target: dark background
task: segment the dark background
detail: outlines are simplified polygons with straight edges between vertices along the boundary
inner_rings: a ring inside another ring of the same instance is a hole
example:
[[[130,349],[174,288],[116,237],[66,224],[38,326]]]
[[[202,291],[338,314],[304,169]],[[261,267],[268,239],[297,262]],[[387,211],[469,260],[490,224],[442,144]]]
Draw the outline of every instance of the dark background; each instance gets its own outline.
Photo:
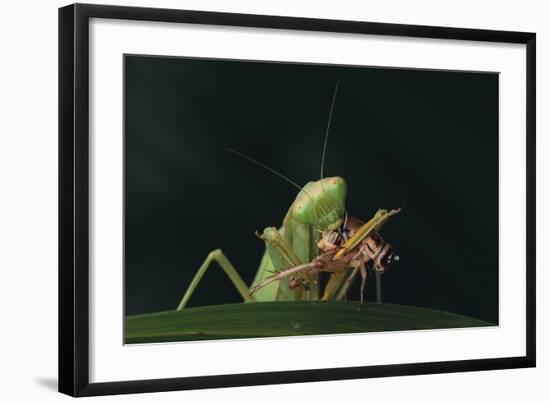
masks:
[[[280,224],[298,190],[270,173],[224,150],[229,146],[268,165],[301,184],[318,179],[323,140],[335,83],[340,81],[327,150],[325,174],[343,176],[348,184],[347,211],[362,219],[368,219],[380,208],[398,208],[406,198],[403,215],[392,219],[383,229],[382,236],[396,247],[402,260],[383,276],[383,302],[435,308],[498,323],[498,74],[193,59],[133,56],[127,55],[124,62],[125,72],[125,307],[127,315],[174,309],[209,250],[221,247],[248,284],[252,281],[265,247],[253,231]],[[221,270],[215,265],[207,273],[188,306],[237,302],[241,299]],[[367,299],[374,300],[374,280],[369,280]],[[351,299],[359,299],[356,286],[350,293]]]

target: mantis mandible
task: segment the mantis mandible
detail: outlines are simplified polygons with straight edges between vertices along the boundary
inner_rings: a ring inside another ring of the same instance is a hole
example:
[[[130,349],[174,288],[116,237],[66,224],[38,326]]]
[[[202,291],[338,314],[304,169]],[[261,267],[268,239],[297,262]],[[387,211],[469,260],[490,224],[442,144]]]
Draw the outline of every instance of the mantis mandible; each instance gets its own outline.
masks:
[[[323,233],[336,233],[344,226],[347,219],[345,204],[347,192],[347,182],[341,177],[323,177],[323,170],[329,130],[339,85],[337,82],[333,96],[324,141],[320,173],[321,179],[309,182],[303,187],[269,167],[247,156],[233,150],[228,150],[260,166],[277,175],[299,189],[296,198],[286,213],[280,228],[268,227],[261,234],[257,234],[265,243],[266,248],[252,284],[247,286],[233,265],[220,248],[210,252],[194,277],[179,304],[177,310],[184,309],[200,281],[214,261],[222,268],[245,302],[319,300],[340,300],[345,299],[347,289],[358,269],[333,271],[322,295],[319,280],[319,272],[310,271],[306,280],[302,267],[317,259],[320,250],[318,245]],[[379,230],[388,218],[399,212],[399,210],[388,211],[380,208],[373,218],[357,229],[351,237],[343,244],[335,258],[339,258],[346,252],[353,250],[371,233]],[[293,267],[298,269],[296,274],[287,274]]]

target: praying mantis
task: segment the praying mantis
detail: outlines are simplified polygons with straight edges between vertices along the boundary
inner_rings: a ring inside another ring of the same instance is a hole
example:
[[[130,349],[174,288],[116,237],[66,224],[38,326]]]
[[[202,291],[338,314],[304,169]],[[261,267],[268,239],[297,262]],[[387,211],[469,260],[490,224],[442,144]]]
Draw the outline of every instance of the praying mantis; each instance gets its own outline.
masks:
[[[364,223],[348,215],[345,206],[348,185],[343,177],[322,177],[328,137],[339,81],[334,90],[324,141],[320,179],[308,183],[302,187],[288,178],[267,166],[245,155],[233,150],[229,151],[262,167],[300,189],[279,227],[268,227],[260,234],[255,234],[265,242],[266,248],[252,284],[248,287],[221,248],[210,252],[190,283],[176,310],[183,310],[209,267],[215,262],[222,268],[245,302],[290,301],[311,300],[338,301],[346,299],[347,292],[357,273],[361,272],[361,302],[363,302],[366,273],[365,263],[372,261],[377,273],[383,272],[390,263],[399,259],[378,233],[386,221],[401,211],[380,209],[368,222]],[[330,272],[330,277],[321,294],[320,277],[321,272]],[[379,284],[377,279],[377,300],[380,301]]]

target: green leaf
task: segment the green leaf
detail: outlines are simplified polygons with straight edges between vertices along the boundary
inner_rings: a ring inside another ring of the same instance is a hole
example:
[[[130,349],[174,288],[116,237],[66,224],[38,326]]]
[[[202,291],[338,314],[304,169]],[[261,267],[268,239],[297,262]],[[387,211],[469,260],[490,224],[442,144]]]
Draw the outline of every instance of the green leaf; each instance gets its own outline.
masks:
[[[180,341],[215,339],[289,336],[302,335],[348,333],[387,331],[491,326],[496,324],[452,313],[423,308],[399,305],[370,303],[366,304],[338,302],[259,302],[261,303],[229,304],[190,308],[179,311],[170,311],[126,317],[126,343],[138,343]]]

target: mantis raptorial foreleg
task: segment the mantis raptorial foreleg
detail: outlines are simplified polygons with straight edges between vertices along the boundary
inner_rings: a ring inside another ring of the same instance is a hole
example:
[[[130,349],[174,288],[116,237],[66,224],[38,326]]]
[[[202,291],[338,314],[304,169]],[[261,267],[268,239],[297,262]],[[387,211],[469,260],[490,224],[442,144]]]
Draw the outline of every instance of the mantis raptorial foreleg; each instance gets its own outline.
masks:
[[[292,247],[302,263],[305,263],[314,259],[317,255],[317,246],[316,244],[320,237],[318,233],[309,226],[295,222],[292,225]],[[309,296],[311,300],[319,300],[319,292],[318,275],[316,274],[311,279],[309,283]]]
[[[387,210],[381,209],[351,237],[347,240],[335,256],[335,260],[341,258],[347,253],[351,251],[374,230],[379,231],[387,220],[394,215],[399,213],[401,209],[392,210],[388,212]],[[351,274],[343,272],[332,274],[326,286],[322,299],[327,300],[335,299],[340,300],[344,298],[357,272],[353,271]],[[376,295],[377,302],[381,303],[381,291],[380,278],[378,274],[377,278]],[[363,271],[361,270],[362,282],[367,280],[363,278]],[[363,297],[363,289],[360,296]],[[366,269],[363,269],[366,276]]]
[[[254,288],[258,283],[262,282],[268,277],[265,273],[271,274],[275,272],[279,272],[288,268],[298,266],[303,264],[302,261],[290,246],[278,230],[274,227],[267,227],[259,237],[265,241],[267,253],[269,254],[273,267],[273,272],[264,272],[264,277],[257,277],[252,286]],[[279,286],[277,291],[287,300],[294,300],[301,299],[303,294],[303,290],[299,288],[290,289],[288,285],[288,280],[286,277]]]
[[[197,272],[179,304],[177,311],[182,310],[188,302],[200,281],[208,269],[215,260],[218,264],[227,275],[245,302],[254,302],[254,300],[250,294],[248,287],[242,279],[232,264],[219,248],[209,253],[207,257]]]
[[[365,265],[360,265],[362,266],[352,268],[349,270],[333,273],[326,286],[322,300],[334,300],[338,301],[345,300],[350,287],[355,279],[357,273],[361,273],[361,282],[360,291],[361,303],[364,303],[364,293],[367,277],[367,271]]]
[[[351,237],[345,242],[339,251],[335,256],[335,259],[338,259],[351,250],[353,250],[370,232],[374,230],[379,231],[385,222],[392,216],[399,213],[401,209],[392,210],[389,212],[384,209],[379,209],[373,218],[372,218],[366,223]]]
[[[193,279],[177,309],[183,309],[211,263],[215,261],[221,266],[241,295],[245,302],[258,301],[273,301],[320,300],[320,273],[331,273],[331,277],[325,288],[322,300],[340,300],[344,298],[352,282],[360,271],[362,278],[362,294],[366,281],[366,272],[365,263],[372,260],[375,266],[387,267],[393,260],[398,260],[391,250],[391,246],[385,243],[377,233],[388,218],[399,212],[399,209],[389,211],[380,209],[371,220],[365,224],[357,220],[357,224],[349,224],[345,203],[347,192],[347,183],[341,176],[324,177],[323,170],[328,136],[338,85],[334,92],[324,141],[319,180],[310,182],[302,186],[270,167],[242,153],[229,149],[233,153],[261,167],[284,180],[299,190],[284,218],[280,228],[268,227],[259,237],[265,242],[266,248],[254,279],[249,289],[229,261],[220,250],[211,252]],[[377,273],[377,299],[380,300],[380,281]],[[337,249],[330,253],[330,245]],[[330,236],[331,240],[327,241],[325,236]]]
[[[347,275],[347,271],[342,271],[331,274],[330,278],[326,284],[322,298],[323,301],[327,301],[334,298],[334,294],[338,291],[340,285]]]

